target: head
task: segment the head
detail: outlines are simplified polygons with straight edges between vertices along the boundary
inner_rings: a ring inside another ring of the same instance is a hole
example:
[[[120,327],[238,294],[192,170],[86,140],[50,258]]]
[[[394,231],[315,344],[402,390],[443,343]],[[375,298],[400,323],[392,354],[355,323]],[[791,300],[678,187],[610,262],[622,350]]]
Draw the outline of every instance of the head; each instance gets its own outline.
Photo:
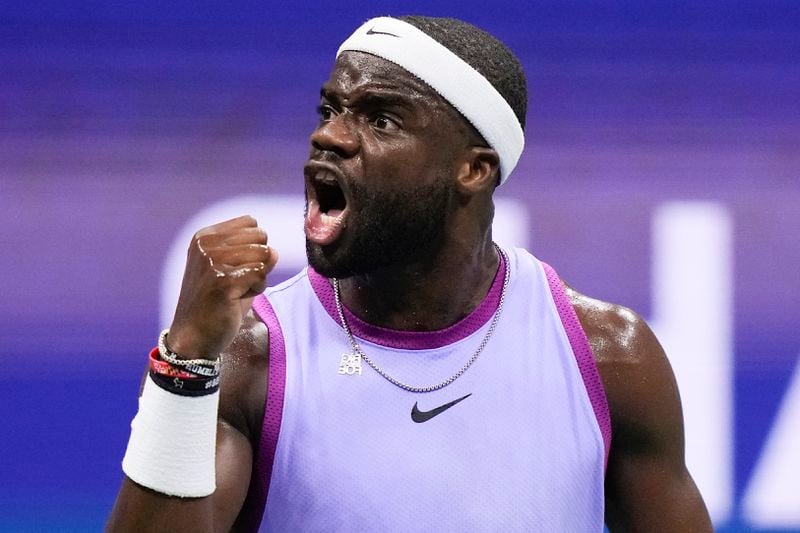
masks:
[[[370,49],[369,53],[346,41],[321,92],[320,123],[311,136],[311,156],[305,168],[307,203],[306,224],[307,248],[310,264],[324,275],[340,277],[365,273],[391,265],[414,264],[434,256],[450,239],[470,239],[470,233],[488,232],[493,214],[491,197],[495,187],[513,168],[507,144],[502,143],[504,131],[479,114],[495,118],[499,112],[486,114],[485,106],[462,98],[481,93],[470,80],[487,85],[496,98],[486,105],[504,104],[520,137],[525,115],[526,96],[524,76],[512,52],[488,34],[459,20],[404,16],[401,30],[409,23],[440,43],[432,46],[445,48],[445,62],[454,54],[471,66],[458,67],[474,78],[460,78],[455,98],[432,82],[429,74],[415,75],[413,63],[428,62],[429,56],[420,54],[407,57],[403,67],[395,57],[386,60]],[[384,26],[361,26],[361,34],[385,40],[390,47],[402,47]]]

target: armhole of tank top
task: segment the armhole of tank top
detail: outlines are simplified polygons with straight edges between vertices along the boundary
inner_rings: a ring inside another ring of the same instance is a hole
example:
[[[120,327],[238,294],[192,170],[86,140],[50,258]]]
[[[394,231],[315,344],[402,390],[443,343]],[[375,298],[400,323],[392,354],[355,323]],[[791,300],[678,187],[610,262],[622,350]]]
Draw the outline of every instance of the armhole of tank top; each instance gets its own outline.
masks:
[[[540,262],[545,273],[552,297],[575,358],[603,440],[604,448],[604,473],[607,466],[611,441],[611,420],[607,400],[602,382],[597,367],[594,355],[585,332],[569,299],[558,275],[550,265]]]
[[[268,380],[263,421],[258,446],[254,451],[253,465],[248,493],[240,514],[239,526],[245,531],[258,531],[266,506],[273,466],[282,419],[285,390],[286,366],[286,353],[283,333],[275,311],[267,298],[262,294],[254,298],[253,309],[267,327],[269,334],[269,351]]]

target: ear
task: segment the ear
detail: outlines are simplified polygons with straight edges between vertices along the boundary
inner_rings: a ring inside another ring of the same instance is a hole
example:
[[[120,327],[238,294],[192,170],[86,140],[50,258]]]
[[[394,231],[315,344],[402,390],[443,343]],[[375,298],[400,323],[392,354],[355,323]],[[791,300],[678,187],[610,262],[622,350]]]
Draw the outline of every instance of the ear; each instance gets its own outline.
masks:
[[[499,157],[496,151],[488,147],[472,146],[467,149],[464,156],[460,161],[456,180],[459,190],[468,195],[472,195],[485,191],[492,192],[499,182]]]

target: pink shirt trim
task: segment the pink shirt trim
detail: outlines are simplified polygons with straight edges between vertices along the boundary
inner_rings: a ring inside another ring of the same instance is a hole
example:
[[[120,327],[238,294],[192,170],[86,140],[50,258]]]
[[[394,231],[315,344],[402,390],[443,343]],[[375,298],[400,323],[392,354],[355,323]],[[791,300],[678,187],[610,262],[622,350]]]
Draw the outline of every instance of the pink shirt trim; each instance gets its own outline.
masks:
[[[283,411],[286,371],[286,353],[283,333],[276,315],[268,299],[263,294],[254,298],[253,309],[269,330],[269,361],[268,384],[264,415],[258,449],[254,450],[254,460],[248,495],[243,507],[240,524],[245,531],[257,531],[262,520],[266,504]]]
[[[554,269],[547,264],[542,262],[554,302],[573,352],[596,418],[603,439],[605,455],[604,460],[604,470],[607,466],[611,442],[611,420],[607,400],[604,389],[596,364],[595,358],[584,330],[568,297],[561,281]]]
[[[505,277],[505,260],[501,253],[499,266],[489,291],[479,306],[463,319],[444,329],[432,331],[403,331],[384,328],[370,324],[360,319],[344,306],[343,310],[348,324],[354,336],[372,343],[392,348],[413,350],[433,349],[448,345],[467,337],[479,329],[491,319],[499,304],[503,284]],[[334,321],[340,322],[335,303],[334,293],[331,281],[308,266],[308,277],[314,290],[322,305]]]

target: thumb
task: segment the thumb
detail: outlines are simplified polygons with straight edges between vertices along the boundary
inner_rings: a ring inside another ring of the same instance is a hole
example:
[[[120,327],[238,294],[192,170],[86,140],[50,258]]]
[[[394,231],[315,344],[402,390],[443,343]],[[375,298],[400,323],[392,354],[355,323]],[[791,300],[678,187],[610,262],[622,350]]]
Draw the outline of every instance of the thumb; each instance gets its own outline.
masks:
[[[248,312],[252,305],[253,299],[254,301],[255,295],[250,297],[242,298],[238,300],[240,307],[241,315],[243,319]]]

